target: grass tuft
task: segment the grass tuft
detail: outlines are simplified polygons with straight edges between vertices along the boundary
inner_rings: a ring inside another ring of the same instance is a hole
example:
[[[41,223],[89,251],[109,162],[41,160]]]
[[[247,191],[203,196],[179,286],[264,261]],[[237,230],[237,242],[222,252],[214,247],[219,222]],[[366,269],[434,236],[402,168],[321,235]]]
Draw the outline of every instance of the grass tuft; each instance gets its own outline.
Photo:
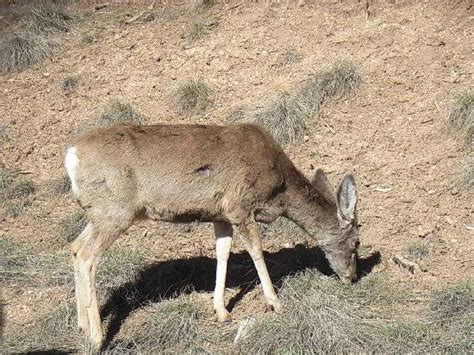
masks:
[[[147,307],[146,316],[143,320],[131,330],[130,335],[131,339],[123,340],[116,344],[112,344],[113,348],[109,350],[117,351],[121,348],[134,352],[143,353],[185,353],[194,348],[199,338],[198,336],[200,332],[199,326],[200,312],[197,306],[185,297],[171,300],[165,300]]]
[[[212,103],[211,94],[211,90],[205,83],[200,80],[190,80],[180,84],[174,93],[174,100],[176,105],[181,112],[186,113],[190,113],[194,111],[203,111]]]
[[[200,22],[193,22],[190,27],[189,31],[188,38],[191,42],[195,41],[202,37],[206,34],[208,30],[208,26],[204,23]]]
[[[68,77],[60,81],[60,87],[63,93],[67,95],[71,94],[75,91],[77,84],[77,79],[73,77]]]
[[[191,12],[197,14],[202,13],[208,11],[211,7],[215,5],[215,0],[192,0],[190,8]]]
[[[0,42],[0,64],[3,71],[7,73],[21,70],[46,58],[49,57],[52,52],[52,43],[46,37],[28,32],[24,32],[5,36]]]
[[[429,251],[428,247],[425,243],[419,242],[415,242],[407,246],[406,253],[409,258],[415,261],[419,261],[425,257],[429,255]]]
[[[23,178],[18,178],[18,175],[4,168],[0,168],[0,201],[5,207],[8,214],[16,219],[31,203],[30,197],[36,190],[35,184],[30,180]]]
[[[99,124],[135,124],[140,125],[145,123],[145,118],[134,109],[132,105],[115,100],[110,102],[107,104],[99,118]]]
[[[437,321],[447,322],[460,319],[461,317],[470,315],[474,317],[474,284],[470,281],[464,281],[435,293],[430,308],[431,318]]]
[[[465,93],[458,98],[455,103],[448,115],[448,122],[455,128],[460,130],[464,130],[466,134],[466,141],[469,145],[474,143],[474,89]]]
[[[370,297],[370,287],[365,289],[361,286],[356,292],[349,286],[342,284],[338,280],[322,276],[312,271],[306,271],[289,278],[285,281],[280,294],[287,310],[291,310],[280,317],[272,315],[257,322],[247,335],[237,343],[238,353],[272,353],[276,352],[289,353],[303,353],[310,349],[314,352],[331,353],[344,352],[348,350],[359,352],[363,350],[361,343],[370,336],[371,324],[367,319],[371,316],[370,311],[361,307]]]
[[[337,62],[329,69],[311,76],[299,90],[293,95],[288,93],[284,93],[269,101],[260,108],[253,110],[245,109],[241,109],[231,114],[230,121],[243,121],[256,123],[267,129],[279,143],[284,145],[296,142],[302,139],[310,118],[315,114],[319,112],[322,104],[328,97],[339,97],[349,93],[359,87],[361,83],[361,78],[353,64],[346,61]]]
[[[71,183],[69,178],[65,173],[65,175],[50,182],[49,187],[50,190],[52,194],[56,196],[60,196],[66,194],[71,191]]]
[[[30,25],[32,29],[38,33],[45,33],[59,31],[67,32],[70,27],[69,22],[74,18],[66,11],[65,7],[51,1],[40,1],[31,9],[30,18]]]
[[[59,233],[63,240],[66,240],[67,242],[71,242],[78,237],[81,232],[83,231],[87,224],[87,218],[83,209],[75,212],[71,215],[64,219],[59,223]]]

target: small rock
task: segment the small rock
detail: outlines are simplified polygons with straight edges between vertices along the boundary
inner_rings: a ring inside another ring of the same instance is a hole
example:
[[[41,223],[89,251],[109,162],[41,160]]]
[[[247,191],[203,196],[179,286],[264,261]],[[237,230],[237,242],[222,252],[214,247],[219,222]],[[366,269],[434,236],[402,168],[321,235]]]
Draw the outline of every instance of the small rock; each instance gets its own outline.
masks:
[[[420,226],[418,229],[418,237],[423,238],[424,238],[430,234],[434,232],[435,228],[432,226]]]

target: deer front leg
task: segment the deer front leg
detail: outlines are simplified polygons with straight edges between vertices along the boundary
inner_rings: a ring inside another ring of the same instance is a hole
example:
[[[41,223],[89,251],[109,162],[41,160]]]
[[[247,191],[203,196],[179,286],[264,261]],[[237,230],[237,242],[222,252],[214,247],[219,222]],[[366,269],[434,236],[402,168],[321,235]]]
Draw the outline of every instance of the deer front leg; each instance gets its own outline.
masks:
[[[239,229],[240,235],[255,265],[267,302],[272,309],[277,313],[282,313],[283,308],[275,292],[266,265],[262,249],[262,241],[258,225],[253,222],[250,222],[239,225]]]
[[[233,231],[232,225],[222,222],[214,222],[214,228],[216,240],[216,257],[217,261],[216,274],[216,279],[213,303],[216,314],[219,322],[231,321],[231,317],[225,306],[225,287],[227,268],[227,264],[231,248]]]

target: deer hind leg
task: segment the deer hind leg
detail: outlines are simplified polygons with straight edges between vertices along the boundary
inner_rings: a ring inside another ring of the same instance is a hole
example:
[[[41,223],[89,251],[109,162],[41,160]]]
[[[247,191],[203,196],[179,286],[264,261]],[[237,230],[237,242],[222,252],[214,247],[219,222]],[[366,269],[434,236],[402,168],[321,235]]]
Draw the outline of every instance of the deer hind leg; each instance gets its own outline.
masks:
[[[227,264],[232,244],[233,229],[231,224],[223,222],[214,222],[214,228],[216,240],[216,257],[217,261],[216,274],[216,279],[213,303],[216,314],[219,322],[224,322],[232,320],[230,314],[225,307],[225,287],[227,268]]]
[[[239,233],[254,263],[263,289],[264,295],[270,307],[272,307],[275,312],[280,313],[284,310],[274,290],[271,279],[268,272],[264,258],[262,247],[262,240],[258,225],[253,222],[239,224]]]
[[[97,266],[100,258],[118,237],[120,233],[128,228],[133,220],[133,216],[126,216],[119,213],[114,213],[113,216],[109,215],[100,219],[100,222],[96,219],[87,226],[88,231],[82,235],[73,246],[73,255],[76,279],[76,294],[78,309],[78,324],[83,330],[94,352],[99,352],[103,342],[104,336],[101,324],[96,288],[96,278]]]

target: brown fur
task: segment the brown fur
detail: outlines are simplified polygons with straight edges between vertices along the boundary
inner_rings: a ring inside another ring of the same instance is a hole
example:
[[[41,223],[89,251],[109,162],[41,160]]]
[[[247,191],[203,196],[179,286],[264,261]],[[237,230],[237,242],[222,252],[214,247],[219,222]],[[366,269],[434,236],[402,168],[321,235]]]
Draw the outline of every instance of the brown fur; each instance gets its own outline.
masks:
[[[188,222],[194,220],[221,223],[224,228],[236,228],[255,261],[261,278],[267,277],[261,249],[261,240],[255,221],[270,223],[280,216],[291,219],[313,237],[320,239],[331,264],[339,275],[354,279],[355,266],[349,271],[349,259],[356,249],[352,226],[355,219],[355,205],[353,200],[353,216],[345,218],[340,210],[333,190],[323,172],[318,170],[311,182],[299,172],[281,148],[267,132],[255,125],[239,124],[230,126],[174,125],[135,126],[125,125],[96,128],[84,133],[73,143],[79,159],[76,175],[76,180],[79,191],[77,199],[87,212],[90,223],[88,229],[71,245],[78,275],[76,285],[88,284],[89,288],[78,290],[78,307],[80,307],[80,292],[93,293],[93,296],[81,295],[95,305],[95,272],[98,259],[120,234],[130,226],[135,219],[143,217],[172,222]],[[78,308],[80,324],[84,329],[97,327],[90,318],[98,318],[95,313],[89,314],[89,319]],[[278,306],[273,289],[263,288],[270,303]],[[90,265],[92,274],[83,276],[80,271],[83,264]],[[348,176],[349,186],[355,188],[352,176]],[[339,188],[343,197],[346,190]]]

